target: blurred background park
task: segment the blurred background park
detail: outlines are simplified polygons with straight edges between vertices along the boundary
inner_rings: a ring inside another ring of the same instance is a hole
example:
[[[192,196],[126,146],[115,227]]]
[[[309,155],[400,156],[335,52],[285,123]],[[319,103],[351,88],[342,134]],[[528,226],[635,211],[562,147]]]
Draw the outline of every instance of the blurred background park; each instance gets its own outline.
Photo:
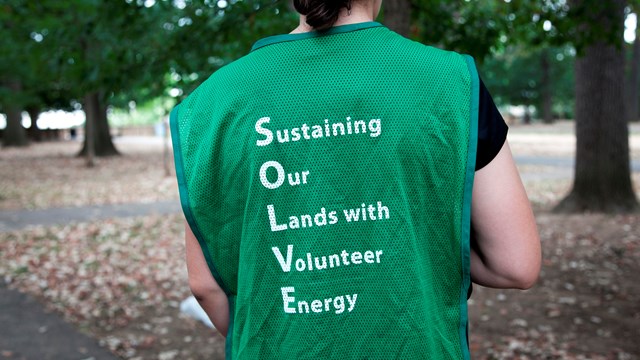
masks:
[[[224,359],[224,338],[180,311],[180,302],[189,296],[183,246],[183,229],[167,125],[168,112],[213,72],[250,51],[252,44],[262,37],[290,32],[298,23],[288,1],[268,0],[0,0],[0,202],[0,290],[27,294],[42,307],[109,351],[118,359]],[[509,140],[535,211],[543,244],[544,260],[540,282],[528,292],[475,288],[470,301],[470,347],[475,359],[640,359],[640,283],[640,218],[636,193],[640,193],[640,45],[636,15],[640,7],[637,0],[384,0],[379,22],[416,41],[474,56],[481,76],[510,127]],[[36,331],[0,341],[0,359],[46,359],[26,351],[24,344],[43,344],[35,339],[52,336],[44,325]],[[15,307],[4,317],[20,323],[22,314]]]

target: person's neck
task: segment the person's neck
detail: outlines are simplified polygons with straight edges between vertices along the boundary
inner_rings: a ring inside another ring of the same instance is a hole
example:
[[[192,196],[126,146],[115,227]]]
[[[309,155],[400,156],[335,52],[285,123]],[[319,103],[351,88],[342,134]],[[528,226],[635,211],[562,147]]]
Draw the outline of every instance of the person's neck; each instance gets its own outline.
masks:
[[[361,7],[353,7],[350,14],[347,9],[342,9],[336,22],[333,26],[337,26],[360,23],[366,22],[370,22],[374,20],[373,16],[373,12],[369,9]],[[306,23],[306,16],[300,14],[300,22],[298,27],[291,31],[291,34],[298,33],[312,32],[314,29]]]

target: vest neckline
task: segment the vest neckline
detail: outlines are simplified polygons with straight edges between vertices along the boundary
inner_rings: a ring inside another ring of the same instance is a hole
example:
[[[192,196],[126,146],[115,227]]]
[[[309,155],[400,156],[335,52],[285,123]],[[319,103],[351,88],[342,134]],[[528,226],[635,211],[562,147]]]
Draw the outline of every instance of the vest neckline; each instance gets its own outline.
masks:
[[[253,51],[263,47],[277,43],[293,41],[313,38],[339,34],[377,27],[383,27],[381,23],[370,21],[372,22],[365,22],[335,26],[325,31],[320,32],[314,31],[302,33],[288,34],[275,35],[263,38],[255,42],[251,50]]]

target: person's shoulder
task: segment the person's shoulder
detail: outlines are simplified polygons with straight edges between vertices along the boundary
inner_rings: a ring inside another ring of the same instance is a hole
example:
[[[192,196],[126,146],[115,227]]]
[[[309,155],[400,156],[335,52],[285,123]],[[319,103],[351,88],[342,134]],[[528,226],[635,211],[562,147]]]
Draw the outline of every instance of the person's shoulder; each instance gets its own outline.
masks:
[[[227,81],[247,76],[251,72],[259,71],[260,69],[255,67],[256,57],[254,52],[250,52],[224,65],[212,74],[209,80],[213,82],[218,81]]]
[[[182,103],[186,103],[190,106],[194,106],[203,102],[210,102],[221,99],[226,94],[228,94],[228,89],[233,88],[237,89],[243,82],[242,78],[251,77],[250,72],[254,71],[255,66],[251,66],[250,53],[219,67],[204,81],[200,84],[184,99]]]
[[[232,61],[222,66],[215,71],[210,76],[200,87],[204,88],[220,86],[222,83],[233,82],[239,78],[246,77],[248,73],[254,71],[254,66],[252,66],[252,53],[248,53],[239,58]]]
[[[398,68],[403,68],[412,74],[421,74],[420,76],[429,79],[436,79],[442,83],[455,81],[462,79],[466,82],[472,72],[473,61],[469,56],[451,50],[443,49],[407,38],[390,30],[389,30],[385,41],[387,49],[386,54],[393,54],[394,61],[398,64]]]
[[[386,37],[385,41],[397,51],[401,53],[405,56],[421,58],[426,58],[435,61],[439,60],[444,61],[465,63],[468,55],[463,54],[453,51],[436,47],[432,45],[422,43],[418,41],[407,38],[385,27],[386,33]]]

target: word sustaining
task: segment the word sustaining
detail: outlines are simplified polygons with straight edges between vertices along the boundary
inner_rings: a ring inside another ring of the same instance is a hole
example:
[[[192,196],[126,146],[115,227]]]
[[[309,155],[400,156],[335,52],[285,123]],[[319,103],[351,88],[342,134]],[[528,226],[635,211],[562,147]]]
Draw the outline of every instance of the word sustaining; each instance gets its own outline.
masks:
[[[334,122],[330,124],[328,119],[325,119],[323,125],[314,125],[310,126],[305,123],[300,126],[289,129],[277,130],[276,135],[278,143],[296,142],[302,140],[317,139],[327,137],[333,137],[357,134],[365,134],[368,132],[370,137],[378,137],[381,133],[381,119],[372,119],[367,122],[363,120],[352,121],[351,117],[346,117],[346,122]],[[272,120],[268,117],[263,117],[258,120],[255,125],[255,129],[257,133],[264,136],[266,138],[256,141],[257,146],[266,146],[272,143],[274,139],[274,135],[273,131],[263,126]]]

